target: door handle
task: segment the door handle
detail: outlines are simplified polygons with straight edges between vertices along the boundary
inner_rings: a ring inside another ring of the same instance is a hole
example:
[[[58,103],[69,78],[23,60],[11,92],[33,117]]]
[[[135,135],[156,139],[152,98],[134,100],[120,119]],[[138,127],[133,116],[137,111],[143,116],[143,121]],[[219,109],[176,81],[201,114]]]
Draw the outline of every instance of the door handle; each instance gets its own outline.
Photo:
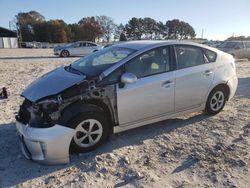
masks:
[[[213,73],[212,72],[211,70],[207,70],[203,73],[204,76],[208,76]]]
[[[169,87],[175,83],[173,82],[175,81],[169,80],[167,81],[166,81],[162,83],[162,87],[168,88]]]

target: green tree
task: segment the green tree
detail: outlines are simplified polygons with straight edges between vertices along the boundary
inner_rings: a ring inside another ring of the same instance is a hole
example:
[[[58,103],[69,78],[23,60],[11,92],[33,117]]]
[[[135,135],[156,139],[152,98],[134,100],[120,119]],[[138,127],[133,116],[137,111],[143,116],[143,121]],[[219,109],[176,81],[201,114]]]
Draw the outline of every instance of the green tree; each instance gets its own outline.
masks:
[[[33,27],[34,27],[34,39],[35,41],[44,42],[49,42],[48,38],[49,38],[48,26],[47,22],[43,21],[44,22],[39,22],[35,23]]]
[[[34,41],[35,38],[34,27],[35,24],[40,22],[44,22],[45,20],[44,16],[39,13],[35,11],[31,11],[29,12],[22,12],[18,13],[15,17],[16,17],[16,23],[18,32],[22,41],[28,41],[26,42],[33,41]]]
[[[121,33],[119,39],[119,41],[127,41],[127,38],[125,34],[123,33]]]
[[[154,19],[147,17],[142,20],[143,22],[143,29],[144,27],[143,33],[147,39],[155,39],[157,31],[160,29],[158,29],[158,25],[157,23]]]
[[[234,36],[230,37],[226,40],[234,41],[232,40],[236,40],[240,41],[245,40],[250,41],[250,35],[249,37],[241,36]]]
[[[51,20],[47,22],[48,41],[49,42],[62,43],[66,43],[68,41],[67,36],[67,35],[61,22],[59,21],[61,20]]]
[[[141,40],[142,38],[143,33],[144,34],[143,20],[142,18],[138,18],[134,17],[132,19],[128,21],[129,22],[125,25],[125,29],[128,37],[133,40]]]
[[[195,36],[195,32],[192,26],[188,23],[181,21],[177,19],[175,19],[166,22],[166,38],[171,39],[187,39],[194,38]]]

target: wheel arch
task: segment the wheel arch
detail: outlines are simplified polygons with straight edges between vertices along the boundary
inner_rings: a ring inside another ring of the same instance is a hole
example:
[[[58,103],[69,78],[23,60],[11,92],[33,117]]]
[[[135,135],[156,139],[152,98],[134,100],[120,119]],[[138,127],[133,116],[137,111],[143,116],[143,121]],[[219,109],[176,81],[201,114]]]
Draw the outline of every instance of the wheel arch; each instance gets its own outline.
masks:
[[[61,113],[61,115],[58,122],[60,125],[67,126],[67,124],[70,120],[76,116],[81,113],[84,113],[96,111],[102,111],[102,109],[97,106],[86,103],[85,103],[82,101],[79,100],[67,106]]]
[[[111,132],[109,133],[112,133],[113,128],[114,124],[113,121],[112,114],[109,109],[109,108],[105,103],[100,100],[96,99],[91,99],[85,102],[79,100],[71,104],[64,109],[61,114],[61,118],[59,118],[59,124],[62,125],[67,126],[67,123],[76,116],[81,113],[85,113],[94,112],[98,111],[106,114],[108,123],[112,126],[109,126]]]
[[[209,96],[212,91],[218,88],[224,88],[226,92],[226,100],[229,100],[230,92],[230,88],[227,83],[228,82],[223,82],[225,83],[219,83],[217,84],[213,87],[212,87],[208,93],[207,98],[206,96],[206,101],[207,101]]]
[[[88,102],[88,103],[92,105],[96,106],[100,108],[104,111],[107,116],[107,118],[108,122],[112,125],[111,127],[115,126],[114,125],[114,120],[113,113],[112,113],[110,108],[109,107],[106,103],[99,99],[90,99],[86,101]]]

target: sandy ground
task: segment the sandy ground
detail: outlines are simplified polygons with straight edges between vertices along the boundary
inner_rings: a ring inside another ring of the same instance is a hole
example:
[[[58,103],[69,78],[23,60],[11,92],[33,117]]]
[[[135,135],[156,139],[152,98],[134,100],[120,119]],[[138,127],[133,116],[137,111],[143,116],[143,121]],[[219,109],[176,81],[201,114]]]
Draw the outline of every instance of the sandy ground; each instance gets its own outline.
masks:
[[[237,93],[233,100],[229,101],[222,112],[215,116],[210,117],[199,113],[195,113],[121,133],[112,136],[111,140],[93,152],[71,156],[71,163],[66,165],[50,166],[45,166],[25,159],[21,154],[14,124],[14,116],[22,100],[19,96],[20,92],[30,83],[39,76],[59,66],[68,64],[79,58],[57,58],[52,55],[52,50],[45,49],[41,50],[34,49],[2,50],[0,52],[0,86],[7,87],[10,97],[4,100],[0,100],[0,187],[108,187],[249,187],[250,183],[250,61],[240,61],[236,62],[239,81]]]

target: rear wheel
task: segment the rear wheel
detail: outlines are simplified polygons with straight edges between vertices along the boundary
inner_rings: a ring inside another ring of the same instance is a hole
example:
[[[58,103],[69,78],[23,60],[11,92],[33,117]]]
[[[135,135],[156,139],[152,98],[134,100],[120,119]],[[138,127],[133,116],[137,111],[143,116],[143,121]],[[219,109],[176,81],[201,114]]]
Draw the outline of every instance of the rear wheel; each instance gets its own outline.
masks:
[[[60,55],[62,57],[68,57],[69,56],[69,52],[67,50],[63,50]]]
[[[210,115],[214,115],[218,113],[223,109],[227,99],[227,94],[228,94],[225,88],[223,87],[215,87],[217,88],[213,89],[209,95],[208,99],[206,103],[206,107],[205,109],[206,113]]]
[[[98,112],[96,112],[84,113],[77,116],[69,123],[71,127],[75,129],[75,133],[72,140],[70,150],[71,148],[71,151],[79,153],[80,152],[84,152],[93,150],[99,146],[107,139],[109,131],[107,121],[105,117],[105,113],[96,111]]]

